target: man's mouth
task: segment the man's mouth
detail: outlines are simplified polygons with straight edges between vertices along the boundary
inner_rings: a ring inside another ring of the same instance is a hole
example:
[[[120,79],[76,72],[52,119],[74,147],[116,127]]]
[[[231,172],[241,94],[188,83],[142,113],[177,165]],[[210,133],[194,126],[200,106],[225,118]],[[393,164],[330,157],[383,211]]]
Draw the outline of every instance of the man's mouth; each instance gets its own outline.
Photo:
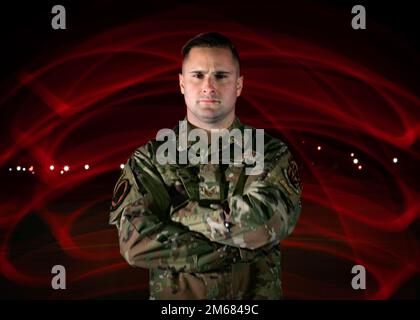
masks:
[[[220,101],[217,99],[213,99],[209,98],[211,99],[200,99],[199,102],[201,103],[208,104],[217,103]]]

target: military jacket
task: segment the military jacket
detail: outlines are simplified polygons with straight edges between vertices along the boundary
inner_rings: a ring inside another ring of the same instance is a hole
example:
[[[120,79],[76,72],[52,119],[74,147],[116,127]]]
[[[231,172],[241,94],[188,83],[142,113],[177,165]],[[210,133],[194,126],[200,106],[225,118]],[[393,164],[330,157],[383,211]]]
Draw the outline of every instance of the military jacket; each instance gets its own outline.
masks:
[[[301,188],[297,165],[286,144],[279,140],[264,134],[264,167],[261,173],[256,175],[245,175],[245,168],[249,165],[234,158],[230,163],[208,164],[160,164],[155,156],[162,141],[153,140],[135,150],[125,165],[114,189],[109,222],[117,227],[121,254],[131,266],[149,269],[149,279],[150,299],[280,299],[282,295],[279,241],[290,235],[295,227],[301,211]],[[237,117],[229,129],[253,128],[242,124]],[[193,144],[189,142],[184,151],[177,147],[177,152],[187,151]],[[179,136],[179,126],[173,130]],[[188,122],[188,130],[195,128]]]

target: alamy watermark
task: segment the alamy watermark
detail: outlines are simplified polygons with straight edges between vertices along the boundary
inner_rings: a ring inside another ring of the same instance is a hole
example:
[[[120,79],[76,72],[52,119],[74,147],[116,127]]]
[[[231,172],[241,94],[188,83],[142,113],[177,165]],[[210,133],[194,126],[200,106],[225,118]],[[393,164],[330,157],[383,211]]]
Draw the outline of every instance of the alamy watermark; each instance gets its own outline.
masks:
[[[354,265],[352,268],[351,273],[356,275],[352,278],[351,285],[354,290],[358,290],[362,289],[362,290],[366,289],[366,270],[364,266],[362,265]]]
[[[352,28],[356,30],[361,29],[366,29],[366,10],[364,6],[362,5],[356,5],[352,7],[352,14],[355,14],[355,16],[353,17],[351,22]]]
[[[54,290],[62,289],[66,289],[66,270],[64,266],[62,265],[54,265],[52,268],[51,273],[56,275],[52,278],[51,283],[51,285]]]
[[[51,10],[51,13],[56,15],[52,18],[51,23],[51,25],[54,30],[65,29],[66,29],[66,10],[64,6],[62,5],[54,5]]]
[[[192,129],[188,133],[187,126],[187,120],[179,121],[179,129],[178,136],[172,129],[163,129],[159,130],[156,136],[156,141],[165,141],[157,149],[156,157],[159,164],[190,164],[194,165],[199,164],[218,164],[232,164],[238,166],[242,166],[246,165],[245,172],[246,175],[257,175],[262,173],[264,168],[264,129],[244,129],[242,133],[241,129],[235,128],[230,130],[226,129],[218,129],[210,130],[210,146],[208,139],[209,135],[206,130],[199,128]]]

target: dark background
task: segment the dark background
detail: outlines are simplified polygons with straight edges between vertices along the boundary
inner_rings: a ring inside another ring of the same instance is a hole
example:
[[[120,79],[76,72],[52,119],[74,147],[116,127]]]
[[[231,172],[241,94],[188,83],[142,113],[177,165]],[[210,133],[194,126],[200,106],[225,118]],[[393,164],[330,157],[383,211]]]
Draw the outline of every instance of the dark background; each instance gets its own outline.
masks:
[[[303,186],[303,209],[296,231],[283,242],[283,285],[287,299],[410,299],[419,297],[419,129],[419,70],[418,13],[413,2],[404,1],[396,3],[342,1],[338,4],[306,1],[269,2],[217,1],[118,1],[60,2],[44,1],[40,3],[3,3],[0,8],[1,69],[0,88],[0,177],[1,181],[0,230],[0,290],[2,299],[147,298],[147,270],[130,268],[118,252],[116,229],[107,225],[110,200],[119,169],[134,149],[152,138],[163,127],[173,128],[184,115],[183,97],[178,91],[177,76],[181,61],[180,49],[185,42],[197,33],[214,30],[225,33],[235,42],[241,55],[245,86],[236,108],[242,122],[264,129],[287,142],[298,159]],[[51,290],[51,267],[57,264],[65,265],[67,273],[67,290]],[[351,289],[351,267],[360,263],[367,268],[367,290]],[[367,30],[351,29],[351,7],[357,4],[366,5]],[[53,30],[51,8],[56,4],[64,5],[67,13],[67,30]],[[362,170],[352,163],[351,151],[359,159]],[[59,174],[64,165],[70,165],[69,173]],[[25,172],[15,170],[18,165],[27,168]],[[57,168],[52,172],[48,169],[51,163]],[[92,167],[87,171],[82,168],[87,163]],[[27,171],[32,165],[34,174]]]

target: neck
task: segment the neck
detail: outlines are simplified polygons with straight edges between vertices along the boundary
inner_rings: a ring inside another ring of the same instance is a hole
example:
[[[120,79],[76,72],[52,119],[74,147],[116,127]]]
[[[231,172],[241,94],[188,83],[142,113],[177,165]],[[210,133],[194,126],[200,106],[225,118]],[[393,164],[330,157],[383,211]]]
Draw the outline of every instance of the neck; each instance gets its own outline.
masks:
[[[210,122],[203,121],[194,116],[193,114],[187,111],[187,119],[190,123],[196,127],[201,128],[206,130],[219,129],[226,129],[230,127],[234,121],[235,117],[235,113],[232,113],[223,118],[219,120],[209,121]]]

